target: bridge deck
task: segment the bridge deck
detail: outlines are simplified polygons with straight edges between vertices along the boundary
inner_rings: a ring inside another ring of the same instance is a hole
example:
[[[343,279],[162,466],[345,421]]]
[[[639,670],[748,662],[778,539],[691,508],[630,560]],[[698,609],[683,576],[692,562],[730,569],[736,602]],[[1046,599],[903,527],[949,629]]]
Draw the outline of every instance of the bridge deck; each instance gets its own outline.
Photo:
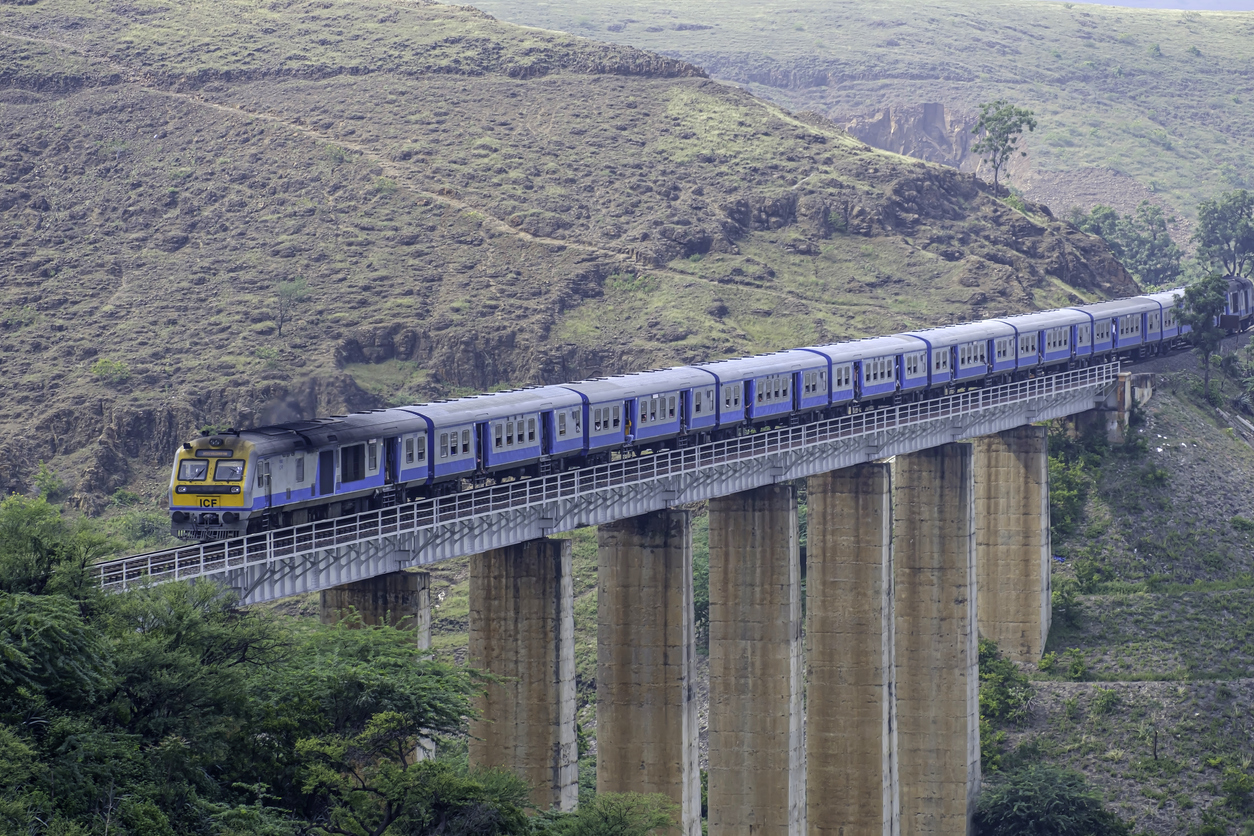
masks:
[[[416,565],[421,565],[540,537],[836,469],[1091,409],[1118,377],[1118,362],[818,422],[762,432],[690,448],[621,459],[610,464],[489,487],[230,540],[176,548],[98,563],[92,570],[104,588],[122,590],[138,584],[213,577],[237,589],[247,604],[325,588]]]

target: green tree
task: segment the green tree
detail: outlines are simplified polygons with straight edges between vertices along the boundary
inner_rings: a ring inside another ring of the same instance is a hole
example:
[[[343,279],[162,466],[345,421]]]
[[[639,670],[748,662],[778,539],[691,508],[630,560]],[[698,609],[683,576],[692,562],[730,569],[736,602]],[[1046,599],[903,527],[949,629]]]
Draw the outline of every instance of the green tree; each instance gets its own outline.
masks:
[[[1126,836],[1132,828],[1105,807],[1100,796],[1079,773],[1044,764],[1034,764],[996,778],[983,791],[979,799],[975,818],[976,832],[979,836]]]
[[[591,803],[584,805],[575,813],[557,818],[546,830],[553,836],[659,836],[666,833],[678,833],[676,823],[680,808],[666,796],[659,794],[644,795],[631,793],[600,793]]]
[[[274,318],[277,328],[277,335],[281,338],[284,325],[292,320],[297,306],[308,299],[310,292],[306,279],[299,277],[290,281],[280,281],[277,286],[275,314]]]
[[[972,130],[972,134],[983,135],[971,150],[980,155],[993,169],[994,183],[994,193],[999,195],[999,176],[1018,149],[1017,143],[1025,128],[1033,132],[1037,124],[1031,111],[1012,105],[1005,100],[1000,99],[980,105],[980,116]],[[1020,156],[1026,156],[1026,152],[1020,151]]]
[[[1206,398],[1210,399],[1210,359],[1218,350],[1226,332],[1217,323],[1225,308],[1227,289],[1227,279],[1218,273],[1213,273],[1205,278],[1185,288],[1181,321],[1192,329],[1188,337],[1201,357],[1204,374],[1204,393]]]
[[[1181,251],[1169,234],[1167,226],[1173,219],[1166,217],[1161,208],[1147,201],[1142,201],[1133,214],[1122,216],[1111,207],[1099,205],[1089,213],[1075,212],[1070,219],[1083,231],[1100,236],[1107,241],[1116,257],[1143,286],[1158,287],[1177,282],[1181,273]]]
[[[1198,219],[1193,238],[1197,245],[1197,256],[1210,270],[1230,275],[1249,275],[1254,263],[1254,198],[1245,189],[1222,193],[1214,200],[1201,202],[1198,207]]]

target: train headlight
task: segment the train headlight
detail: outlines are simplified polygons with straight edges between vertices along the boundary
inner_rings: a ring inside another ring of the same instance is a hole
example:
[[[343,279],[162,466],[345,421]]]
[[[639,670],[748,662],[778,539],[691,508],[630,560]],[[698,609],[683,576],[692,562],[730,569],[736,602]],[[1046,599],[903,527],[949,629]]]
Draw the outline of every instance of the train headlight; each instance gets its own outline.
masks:
[[[171,516],[172,522],[177,523],[183,523],[188,521],[189,516],[186,512],[178,511],[174,511]]]
[[[223,512],[222,517],[223,523],[228,524],[232,524],[239,521],[239,514],[235,512]]]

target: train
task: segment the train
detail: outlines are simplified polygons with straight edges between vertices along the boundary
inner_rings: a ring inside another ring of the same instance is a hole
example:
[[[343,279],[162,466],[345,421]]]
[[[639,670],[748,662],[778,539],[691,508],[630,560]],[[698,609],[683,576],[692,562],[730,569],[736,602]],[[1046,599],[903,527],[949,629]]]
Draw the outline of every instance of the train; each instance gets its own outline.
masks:
[[[1118,359],[1132,362],[1177,348],[1189,328],[1181,322],[1182,288],[1117,300],[747,357],[252,428],[207,434],[181,445],[173,464],[169,491],[172,535],[185,540],[214,541],[307,523],[506,481],[539,477],[632,456],[704,443],[773,427],[815,421],[866,410]],[[1254,282],[1233,276],[1220,324],[1232,332],[1248,328],[1254,315]]]

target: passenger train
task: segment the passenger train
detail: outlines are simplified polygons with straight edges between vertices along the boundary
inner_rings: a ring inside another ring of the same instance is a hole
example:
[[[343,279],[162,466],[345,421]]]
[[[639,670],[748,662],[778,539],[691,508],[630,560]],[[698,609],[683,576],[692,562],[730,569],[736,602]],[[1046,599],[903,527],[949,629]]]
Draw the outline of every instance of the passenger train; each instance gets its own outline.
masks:
[[[732,437],[756,429],[807,422],[873,408],[1120,358],[1131,361],[1171,350],[1189,329],[1180,322],[1182,289],[1112,301],[737,359],[644,372],[213,434],[183,444],[174,464],[170,488],[171,531],[180,539],[215,540],[334,517],[505,480],[528,478],[651,452]],[[1254,317],[1254,283],[1239,277],[1230,280],[1227,308],[1220,324],[1231,331],[1244,330]]]

